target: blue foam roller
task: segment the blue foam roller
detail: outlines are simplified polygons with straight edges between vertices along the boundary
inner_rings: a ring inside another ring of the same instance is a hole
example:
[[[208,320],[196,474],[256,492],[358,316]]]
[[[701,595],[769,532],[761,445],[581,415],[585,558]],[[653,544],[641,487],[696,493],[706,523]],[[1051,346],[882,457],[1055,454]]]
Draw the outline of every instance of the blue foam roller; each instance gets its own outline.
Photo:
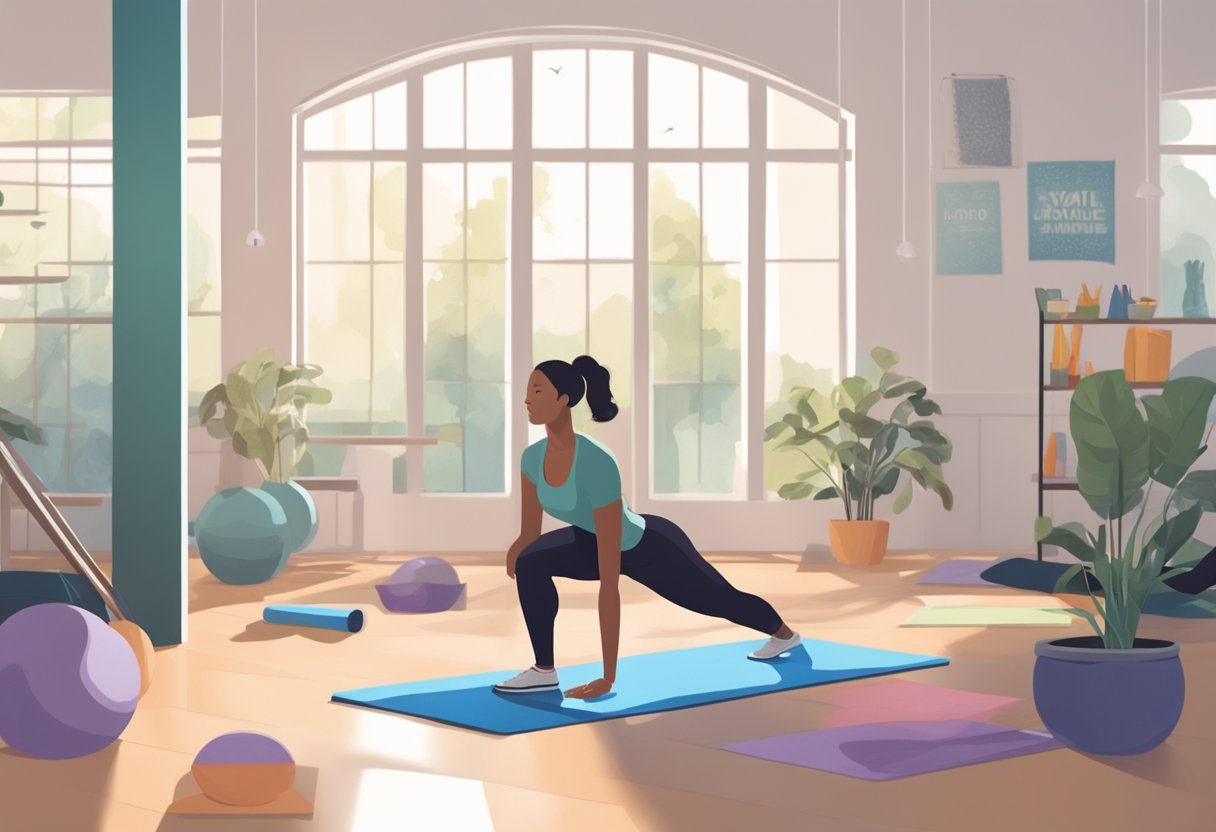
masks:
[[[305,606],[283,605],[271,605],[264,608],[263,619],[269,623],[320,628],[355,633],[362,629],[364,622],[364,613],[358,609],[341,609]]]

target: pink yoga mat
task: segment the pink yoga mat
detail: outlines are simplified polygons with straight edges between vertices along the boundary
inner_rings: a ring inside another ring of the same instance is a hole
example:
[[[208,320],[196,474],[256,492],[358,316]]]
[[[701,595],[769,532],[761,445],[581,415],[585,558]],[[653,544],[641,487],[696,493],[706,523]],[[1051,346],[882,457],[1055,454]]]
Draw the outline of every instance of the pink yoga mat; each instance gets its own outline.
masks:
[[[830,772],[867,780],[882,781],[1057,749],[1064,746],[1046,733],[1014,729],[1004,726],[967,720],[946,720],[933,722],[920,721],[876,723],[824,729],[729,744],[721,747],[726,750],[762,759]]]
[[[1003,709],[1022,700],[1018,698],[980,693],[899,679],[891,679],[871,684],[821,689],[818,700],[838,707],[825,719],[824,726],[829,727],[893,721],[926,721],[956,719],[987,720]]]

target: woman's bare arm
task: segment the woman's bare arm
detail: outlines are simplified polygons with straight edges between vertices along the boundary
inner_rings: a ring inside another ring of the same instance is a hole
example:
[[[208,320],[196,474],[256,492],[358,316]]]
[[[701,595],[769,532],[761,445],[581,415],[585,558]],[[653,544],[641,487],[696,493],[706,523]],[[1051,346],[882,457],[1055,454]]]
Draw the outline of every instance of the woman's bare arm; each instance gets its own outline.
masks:
[[[594,510],[600,580],[598,603],[603,657],[603,674],[601,678],[566,691],[564,695],[576,698],[591,699],[608,693],[615,682],[619,649],[620,609],[619,581],[621,565],[622,509],[620,499]]]
[[[515,578],[515,564],[520,553],[540,535],[542,519],[542,509],[538,497],[536,485],[525,475],[521,473],[521,514],[520,535],[509,549],[506,564],[508,576]]]

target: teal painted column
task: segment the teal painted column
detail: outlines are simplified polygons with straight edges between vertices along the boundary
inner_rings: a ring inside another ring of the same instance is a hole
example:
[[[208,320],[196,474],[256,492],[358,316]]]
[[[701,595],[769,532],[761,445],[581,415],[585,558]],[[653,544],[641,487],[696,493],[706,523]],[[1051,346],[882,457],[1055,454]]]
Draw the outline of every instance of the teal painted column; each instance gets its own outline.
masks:
[[[113,0],[114,252],[113,397],[113,569],[115,584],[132,616],[157,646],[182,643],[186,634],[185,382],[184,307],[185,37],[185,0]]]

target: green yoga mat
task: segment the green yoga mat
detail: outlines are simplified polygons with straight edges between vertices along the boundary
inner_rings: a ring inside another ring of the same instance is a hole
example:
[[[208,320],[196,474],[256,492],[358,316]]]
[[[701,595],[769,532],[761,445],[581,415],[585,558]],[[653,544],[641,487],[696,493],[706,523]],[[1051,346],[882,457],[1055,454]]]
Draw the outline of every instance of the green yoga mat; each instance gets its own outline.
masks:
[[[942,606],[925,608],[916,612],[900,626],[907,627],[972,627],[995,626],[1067,626],[1080,619],[1063,609],[975,606]]]

